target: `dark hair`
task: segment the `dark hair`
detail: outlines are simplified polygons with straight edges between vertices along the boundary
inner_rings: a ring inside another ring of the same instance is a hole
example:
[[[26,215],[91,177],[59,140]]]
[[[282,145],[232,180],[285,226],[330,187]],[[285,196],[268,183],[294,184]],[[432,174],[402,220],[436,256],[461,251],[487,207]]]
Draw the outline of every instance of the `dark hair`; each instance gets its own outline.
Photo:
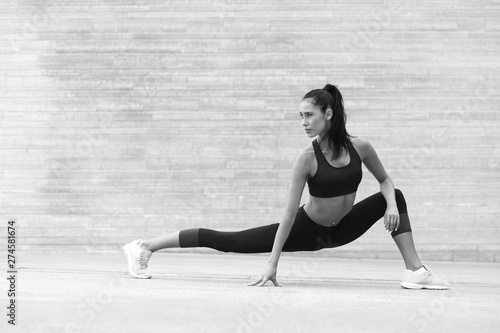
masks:
[[[333,111],[333,115],[330,121],[331,126],[322,140],[328,140],[327,153],[331,148],[333,151],[332,161],[333,160],[339,157],[343,148],[348,149],[348,144],[352,136],[348,134],[345,127],[346,121],[346,117],[344,111],[343,101],[342,96],[336,86],[328,84],[324,87],[325,88],[312,90],[303,97],[303,100],[310,99],[313,105],[320,107],[321,112],[325,113],[329,108]]]

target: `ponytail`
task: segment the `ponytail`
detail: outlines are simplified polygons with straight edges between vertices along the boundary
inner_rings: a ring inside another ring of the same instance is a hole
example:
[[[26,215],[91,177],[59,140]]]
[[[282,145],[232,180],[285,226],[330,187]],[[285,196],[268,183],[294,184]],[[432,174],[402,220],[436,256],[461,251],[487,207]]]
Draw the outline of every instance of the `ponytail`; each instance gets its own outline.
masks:
[[[346,118],[344,110],[342,95],[335,85],[328,84],[321,89],[316,89],[309,92],[305,95],[303,99],[310,99],[313,105],[320,107],[322,113],[325,113],[328,108],[332,109],[333,114],[330,120],[330,128],[326,133],[322,140],[327,140],[328,142],[326,154],[331,149],[333,152],[332,160],[337,159],[340,155],[343,148],[347,150],[351,137],[347,132],[345,126],[346,122]]]

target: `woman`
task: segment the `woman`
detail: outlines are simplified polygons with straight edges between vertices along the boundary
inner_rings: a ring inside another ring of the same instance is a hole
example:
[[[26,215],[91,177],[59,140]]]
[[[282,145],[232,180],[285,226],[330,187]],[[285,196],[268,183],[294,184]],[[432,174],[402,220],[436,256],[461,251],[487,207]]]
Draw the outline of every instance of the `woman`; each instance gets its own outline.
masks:
[[[402,287],[416,289],[449,289],[449,284],[435,275],[421,263],[415,249],[404,196],[400,190],[395,189],[375,151],[367,140],[350,137],[345,128],[345,116],[342,96],[335,86],[328,84],[322,89],[315,89],[305,95],[300,105],[299,111],[304,129],[309,138],[318,137],[295,160],[285,211],[280,223],[257,227],[237,232],[223,232],[201,228],[187,229],[150,240],[136,240],[124,246],[124,251],[127,258],[131,275],[137,278],[151,278],[146,266],[152,253],[161,249],[175,247],[207,247],[226,252],[249,253],[271,252],[268,264],[259,278],[249,285],[263,286],[269,280],[276,286],[281,286],[276,279],[278,262],[281,252],[304,251],[313,251],[345,245],[360,237],[376,222],[383,217],[386,231],[390,232],[402,255],[406,266]],[[354,205],[357,189],[362,177],[362,162],[380,183],[380,191]],[[310,197],[307,203],[299,208],[300,200],[307,181]]]

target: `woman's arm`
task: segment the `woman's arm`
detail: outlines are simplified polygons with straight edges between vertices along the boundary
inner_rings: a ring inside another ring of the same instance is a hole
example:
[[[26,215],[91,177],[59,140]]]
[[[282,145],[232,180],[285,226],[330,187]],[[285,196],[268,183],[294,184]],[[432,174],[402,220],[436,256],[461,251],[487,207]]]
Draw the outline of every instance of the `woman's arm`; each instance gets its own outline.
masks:
[[[269,259],[269,263],[277,266],[282,249],[288,237],[296,217],[297,212],[308,175],[309,173],[308,168],[307,153],[304,152],[299,155],[294,163],[291,182],[289,186],[286,206],[284,214],[277,231],[271,254]]]
[[[280,286],[276,280],[276,276],[277,268],[282,249],[289,235],[294,222],[308,175],[309,175],[309,165],[306,152],[302,152],[296,159],[292,170],[292,177],[288,192],[288,196],[284,215],[279,225],[275,238],[271,254],[267,265],[260,277],[254,282],[248,285],[254,285],[263,286],[267,281],[271,280],[276,286]]]
[[[370,172],[371,172],[380,184],[380,190],[386,200],[387,206],[386,212],[384,218],[384,222],[387,232],[391,232],[399,227],[399,215],[395,195],[395,189],[392,181],[386,172],[373,146],[366,140],[358,138],[357,140],[357,144],[360,149],[362,161]]]

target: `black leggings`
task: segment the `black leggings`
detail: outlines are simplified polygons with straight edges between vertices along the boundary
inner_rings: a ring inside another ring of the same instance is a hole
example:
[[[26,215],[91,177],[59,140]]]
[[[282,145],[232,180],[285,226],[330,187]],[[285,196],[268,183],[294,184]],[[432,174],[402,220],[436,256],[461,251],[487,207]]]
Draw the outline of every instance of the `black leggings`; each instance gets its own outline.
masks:
[[[315,251],[325,248],[332,248],[347,244],[355,240],[365,233],[372,225],[384,216],[386,209],[386,201],[380,191],[354,205],[351,211],[335,226],[327,227],[317,224],[307,215],[302,205],[299,209],[289,235],[281,251],[287,252],[302,251]],[[235,232],[227,232],[201,228],[187,229],[180,231],[179,237],[180,247],[206,247],[225,252],[246,253],[260,253],[271,252],[279,223],[262,226]],[[399,234],[411,231],[405,198],[400,190],[396,188],[395,193],[397,205],[400,215],[400,224],[398,230],[391,233],[393,237]]]

